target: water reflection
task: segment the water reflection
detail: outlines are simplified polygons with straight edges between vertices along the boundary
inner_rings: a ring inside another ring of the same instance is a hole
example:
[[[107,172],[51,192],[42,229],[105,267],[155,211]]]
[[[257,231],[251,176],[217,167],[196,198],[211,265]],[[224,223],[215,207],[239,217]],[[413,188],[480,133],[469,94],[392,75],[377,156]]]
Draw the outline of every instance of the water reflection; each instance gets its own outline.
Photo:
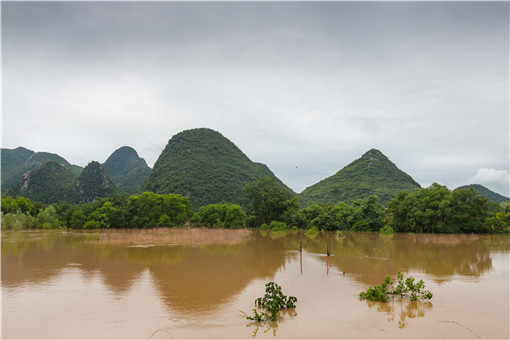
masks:
[[[169,229],[95,232],[65,232],[57,231],[1,232],[4,335],[14,337],[30,337],[39,332],[55,337],[54,329],[71,338],[90,336],[92,329],[104,338],[133,336],[159,338],[168,336],[166,330],[177,337],[202,337],[235,338],[247,336],[260,337],[335,337],[340,329],[346,338],[385,337],[383,333],[366,333],[367,322],[373,329],[391,332],[401,331],[400,337],[407,338],[413,331],[432,337],[462,337],[454,332],[466,330],[454,323],[436,331],[430,324],[449,319],[451,314],[462,315],[462,323],[485,337],[501,337],[508,334],[504,327],[508,322],[508,268],[508,253],[510,249],[510,236],[444,235],[418,235],[396,234],[390,237],[372,233],[346,233],[340,238],[334,233],[321,232],[311,238],[300,232],[197,230]],[[397,271],[409,272],[418,279],[425,275],[426,288],[434,291],[434,304],[395,299],[386,304],[357,301],[356,294],[370,286],[381,283],[386,274],[395,275]],[[239,310],[250,311],[265,282],[273,280],[284,286],[288,294],[298,297],[299,319],[294,309],[282,311],[280,322],[251,323],[238,315]],[[21,326],[28,323],[35,325],[31,334]],[[81,297],[86,288],[87,298]]]
[[[271,242],[266,243],[256,242],[249,242],[233,248],[218,247],[211,248],[191,248],[183,260],[177,264],[170,266],[158,263],[152,264],[149,267],[156,285],[168,307],[173,310],[177,310],[181,313],[195,315],[199,312],[210,311],[223,302],[229,301],[231,297],[238,294],[253,280],[257,278],[269,278],[285,263],[286,255],[279,247]]]
[[[252,328],[253,330],[251,337],[255,339],[261,330],[265,334],[270,334],[276,336],[279,325],[279,321],[266,321],[262,322],[258,321],[252,321],[245,326],[248,328]],[[286,319],[294,319],[297,315],[295,308],[291,308],[293,309],[288,309],[279,311],[278,316],[279,320]]]
[[[368,301],[366,302],[369,307],[374,308],[378,311],[386,313],[388,316],[388,322],[397,322],[400,329],[406,327],[408,323],[408,319],[414,319],[424,317],[427,311],[429,311],[433,306],[432,302],[412,301],[406,300],[402,298],[395,298],[390,301],[385,303]]]
[[[370,285],[379,284],[386,274],[394,275],[399,271],[405,272],[414,271],[421,272],[433,276],[437,282],[448,281],[455,275],[476,278],[493,268],[492,264],[491,251],[508,251],[510,245],[509,238],[499,237],[471,235],[439,235],[427,234],[419,235],[397,234],[390,236],[386,236],[375,233],[347,233],[342,237],[337,237],[333,234],[322,232],[315,239],[303,238],[303,247],[307,252],[326,254],[329,247],[332,256],[323,258],[326,263],[326,267],[332,265],[340,271],[354,276],[359,281]],[[295,246],[300,240],[288,240]]]
[[[304,237],[302,232],[280,232],[159,230],[151,231],[111,231],[104,233],[59,232],[51,231],[19,232],[2,232],[2,285],[7,288],[19,286],[28,283],[42,283],[58,276],[67,268],[76,267],[85,279],[99,274],[106,287],[119,296],[127,293],[144,270],[148,269],[160,294],[168,309],[179,313],[183,317],[212,311],[238,294],[254,279],[269,279],[291,259],[297,259],[296,252],[301,245],[306,253],[323,254],[330,252],[332,256],[321,256],[327,276],[332,269],[366,285],[380,284],[386,274],[394,275],[399,271],[405,272],[412,271],[428,274],[438,282],[447,281],[457,275],[476,279],[493,268],[491,252],[507,252],[510,247],[509,237],[466,235],[417,235],[397,234],[388,237],[373,233],[347,233],[341,238],[335,234],[322,232],[314,237]],[[413,315],[420,316],[420,310],[415,310],[414,304],[401,308],[401,314],[409,318]],[[303,253],[299,257],[301,274],[303,272]]]

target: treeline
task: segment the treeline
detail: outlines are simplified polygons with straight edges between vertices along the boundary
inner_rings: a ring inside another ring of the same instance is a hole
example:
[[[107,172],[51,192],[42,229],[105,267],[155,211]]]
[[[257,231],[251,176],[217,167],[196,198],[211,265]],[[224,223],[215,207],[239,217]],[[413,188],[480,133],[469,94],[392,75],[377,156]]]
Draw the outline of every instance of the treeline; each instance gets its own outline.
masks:
[[[174,194],[161,195],[150,192],[144,192],[143,194],[131,196],[117,195],[107,198],[102,198],[88,204],[72,204],[64,203],[47,205],[37,202],[33,202],[23,197],[2,197],[1,205],[2,223],[2,229],[14,229],[37,228],[47,229],[58,228],[81,228],[86,229],[109,228],[143,228],[183,226],[189,224],[214,228],[242,228],[246,226],[247,216],[238,204],[213,204],[203,207],[197,212],[192,211],[190,200],[182,195]]]
[[[65,203],[46,205],[21,197],[2,197],[2,229],[45,228],[142,228],[188,226],[202,226],[210,228],[272,228],[280,230],[290,228],[325,230],[380,231],[385,233],[398,232],[427,233],[510,233],[510,202],[494,203],[470,189],[450,190],[442,185],[434,184],[427,188],[411,193],[403,191],[396,195],[385,207],[375,195],[355,201],[350,205],[342,202],[337,204],[314,204],[301,209],[296,198],[283,191],[272,178],[263,178],[247,185],[244,189],[244,194],[250,203],[246,212],[238,205],[226,203],[205,205],[195,212],[188,198],[177,194],[160,195],[149,192],[132,196],[116,195],[86,204],[71,204]]]

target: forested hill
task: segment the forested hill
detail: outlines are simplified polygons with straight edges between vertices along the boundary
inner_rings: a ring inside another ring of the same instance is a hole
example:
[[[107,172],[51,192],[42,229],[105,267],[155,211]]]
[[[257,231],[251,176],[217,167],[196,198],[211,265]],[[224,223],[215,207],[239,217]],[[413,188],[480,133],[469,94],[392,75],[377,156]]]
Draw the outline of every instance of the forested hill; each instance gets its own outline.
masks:
[[[46,162],[52,160],[71,170],[77,175],[81,174],[82,167],[70,164],[67,160],[56,154],[45,152],[37,152],[21,147],[13,149],[1,149],[1,169],[2,191],[9,189],[18,184],[26,172],[38,168]]]
[[[23,174],[21,180],[14,186],[4,192],[6,195],[27,197],[32,200],[48,204],[61,202],[74,203],[89,203],[100,197],[106,197],[121,193],[120,189],[112,182],[106,169],[99,163],[94,161],[89,163],[78,176],[68,168],[56,161],[50,160],[44,163],[40,166]]]
[[[60,202],[75,202],[76,200],[72,190],[74,184],[78,176],[68,168],[58,162],[50,160],[36,168],[23,174],[21,180],[15,185],[4,192],[8,195],[13,196],[23,196],[35,201],[49,204]]]
[[[305,189],[299,196],[302,205],[307,206],[314,203],[325,203],[352,202],[357,199],[364,198],[371,195],[377,195],[384,204],[391,199],[401,190],[414,191],[420,189],[420,185],[415,181],[409,175],[402,171],[383,154],[379,150],[371,149],[362,156],[333,175]]]
[[[150,174],[151,170],[144,159],[139,157],[138,153],[132,148],[128,146],[123,146],[113,152],[103,165],[107,170],[113,182],[121,189],[125,192],[130,195],[134,194],[138,191]]]
[[[477,184],[469,184],[471,185],[467,185],[459,187],[455,190],[470,188],[473,188],[475,192],[487,198],[492,201],[499,203],[510,200],[510,198],[499,194],[494,192],[487,188],[481,185]]]
[[[194,208],[213,203],[229,202],[246,206],[248,202],[243,193],[243,186],[262,177],[274,177],[287,193],[293,191],[287,187],[264,165],[252,162],[237,146],[218,132],[205,128],[185,130],[172,137],[156,162],[152,171],[144,186],[144,190],[161,194],[176,193],[189,197]]]
[[[91,161],[84,169],[75,182],[73,188],[73,192],[76,200],[80,203],[88,203],[92,202],[99,197],[108,197],[121,192],[111,179],[107,171],[103,165],[96,161]]]

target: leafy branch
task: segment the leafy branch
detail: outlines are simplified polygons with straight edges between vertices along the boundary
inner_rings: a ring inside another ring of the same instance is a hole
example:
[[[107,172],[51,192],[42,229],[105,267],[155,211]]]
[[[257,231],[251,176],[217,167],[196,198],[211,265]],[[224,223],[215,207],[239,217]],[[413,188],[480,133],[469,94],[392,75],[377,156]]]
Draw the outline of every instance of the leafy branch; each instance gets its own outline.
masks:
[[[369,288],[366,292],[362,292],[358,295],[360,300],[387,302],[389,295],[397,295],[404,296],[409,295],[411,301],[416,301],[420,298],[424,300],[429,300],[434,296],[429,290],[424,290],[425,286],[423,280],[419,280],[416,284],[414,277],[409,277],[404,280],[404,275],[400,272],[397,273],[398,285],[393,289],[393,282],[387,274],[381,285]]]
[[[295,308],[295,303],[297,302],[297,298],[293,296],[285,296],[282,292],[281,286],[273,282],[270,282],[265,285],[266,289],[266,295],[262,298],[257,298],[255,301],[255,305],[265,310],[267,312],[258,313],[256,309],[253,309],[254,315],[245,317],[249,320],[258,321],[263,321],[268,320],[275,321],[277,317],[278,312],[283,309]]]

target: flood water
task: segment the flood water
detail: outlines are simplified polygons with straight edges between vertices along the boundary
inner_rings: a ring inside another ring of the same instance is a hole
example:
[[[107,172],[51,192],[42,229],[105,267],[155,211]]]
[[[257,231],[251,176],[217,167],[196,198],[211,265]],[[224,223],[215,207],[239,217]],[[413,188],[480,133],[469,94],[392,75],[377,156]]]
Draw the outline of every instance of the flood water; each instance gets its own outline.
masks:
[[[399,234],[384,236],[374,233],[344,233],[343,237],[323,232],[313,238],[296,232],[275,232],[191,229],[144,230],[88,232],[38,231],[1,231],[2,338],[77,338],[81,339],[114,338],[162,339],[193,338],[453,338],[469,339],[486,338],[509,339],[509,274],[510,236],[444,235],[417,235]],[[394,279],[398,271],[424,281],[426,286],[434,295],[430,302],[411,302],[407,299],[396,298],[387,303],[371,303],[358,300],[358,293],[383,281],[387,273]],[[277,321],[258,323],[246,320],[241,312],[251,313],[256,298],[265,295],[265,284],[272,280],[281,285],[284,294],[297,297],[296,309],[281,312]],[[301,238],[304,252],[298,252]],[[326,256],[328,242],[331,256]]]

